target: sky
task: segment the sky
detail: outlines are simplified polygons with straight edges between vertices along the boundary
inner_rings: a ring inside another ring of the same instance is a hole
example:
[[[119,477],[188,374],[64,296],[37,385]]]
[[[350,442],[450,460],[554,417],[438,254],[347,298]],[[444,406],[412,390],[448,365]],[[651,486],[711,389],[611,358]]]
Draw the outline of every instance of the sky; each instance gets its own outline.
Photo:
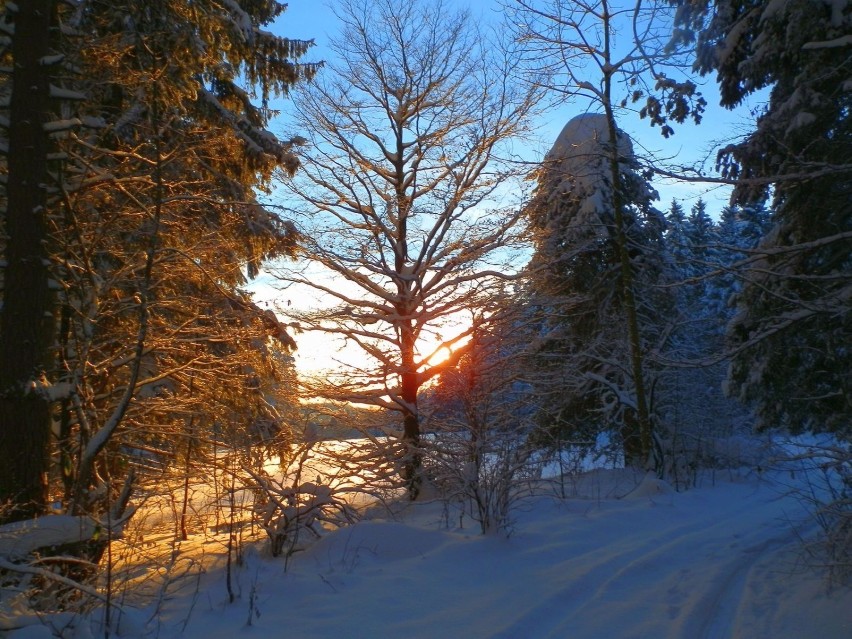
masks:
[[[656,158],[676,158],[681,165],[704,162],[704,168],[711,173],[714,165],[716,141],[726,142],[746,130],[750,119],[750,111],[759,104],[760,96],[732,113],[718,105],[718,94],[713,78],[693,78],[699,84],[708,104],[702,123],[697,126],[691,123],[675,126],[676,134],[667,140],[660,135],[659,128],[651,128],[647,121],[625,113],[618,123],[633,139],[638,153],[644,152]],[[340,27],[332,9],[335,0],[290,0],[287,11],[278,21],[273,30],[287,37],[302,39],[314,39],[316,44],[307,57],[312,60],[328,60],[332,54],[327,44]],[[659,207],[666,208],[674,197],[683,201],[687,209],[700,197],[708,201],[711,214],[717,213],[728,201],[731,189],[716,185],[680,183],[658,179],[653,184],[660,194]],[[529,158],[540,160],[568,121],[585,110],[585,104],[568,104],[546,112],[538,120],[538,140],[528,145]],[[468,8],[474,16],[481,16],[483,20],[497,22],[501,19],[500,0],[444,0],[450,5]]]
[[[699,127],[689,123],[676,127],[676,134],[666,141],[660,134],[658,128],[651,128],[647,122],[629,114],[619,121],[619,126],[631,134],[637,154],[649,153],[657,158],[677,158],[678,163],[689,164],[707,160],[704,168],[712,173],[713,157],[713,140],[728,137],[743,129],[749,105],[734,114],[718,107],[715,86],[711,80],[706,80],[702,90],[709,104],[703,122]],[[306,61],[330,60],[332,54],[327,44],[339,27],[330,2],[290,0],[288,9],[272,28],[277,34],[296,39],[315,39],[316,45],[306,57]],[[303,333],[295,336],[300,347],[295,356],[298,369],[305,374],[336,367],[336,361],[363,362],[358,349],[338,350],[342,343],[318,334]],[[707,200],[710,215],[716,215],[727,203],[730,191],[727,187],[658,180],[653,183],[660,195],[657,207],[666,211],[673,197],[680,200],[687,212],[699,197]],[[536,139],[519,150],[527,160],[539,162],[552,145],[567,122],[587,109],[585,104],[567,104],[545,112],[538,118]],[[312,291],[291,289],[283,292],[270,288],[268,279],[263,279],[252,287],[259,301],[270,308],[285,307],[290,304],[313,305],[322,303]],[[469,8],[472,14],[486,21],[500,21],[499,0],[446,0],[452,5]],[[284,138],[289,126],[286,113],[291,104],[284,100],[274,105],[282,110],[282,115],[270,127]]]

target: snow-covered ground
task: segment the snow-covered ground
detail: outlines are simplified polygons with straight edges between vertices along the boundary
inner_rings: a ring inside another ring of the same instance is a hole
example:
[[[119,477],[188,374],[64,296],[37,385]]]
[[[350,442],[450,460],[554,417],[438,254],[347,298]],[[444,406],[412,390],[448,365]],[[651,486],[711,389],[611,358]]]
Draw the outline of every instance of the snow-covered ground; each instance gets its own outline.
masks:
[[[801,474],[747,470],[704,473],[698,487],[680,493],[653,477],[642,478],[622,470],[597,469],[578,478],[570,485],[571,499],[540,496],[524,501],[516,512],[512,536],[481,536],[478,525],[440,502],[399,505],[394,515],[376,505],[360,523],[331,532],[287,561],[269,556],[262,541],[247,548],[233,574],[235,602],[228,603],[223,542],[209,540],[204,549],[208,568],[198,580],[190,572],[154,605],[132,611],[133,591],[116,598],[126,609],[114,636],[208,639],[242,636],[326,639],[402,637],[411,638],[642,638],[845,639],[852,636],[852,590],[827,588],[825,577],[802,552],[808,536],[816,532],[805,504],[790,491],[804,480]],[[9,633],[12,639],[52,636],[48,626],[37,625]],[[101,629],[80,626],[76,637],[104,636]],[[180,551],[188,556],[199,553],[199,544],[188,543]]]
[[[261,546],[249,550],[235,575],[236,602],[228,604],[223,561],[215,561],[197,586],[185,587],[160,604],[157,623],[146,627],[161,637],[226,638],[247,634],[260,637],[341,638],[413,637],[470,638],[695,638],[840,639],[852,636],[852,591],[827,591],[824,577],[803,562],[801,535],[811,534],[806,508],[785,486],[797,478],[759,477],[754,473],[721,473],[702,487],[679,493],[655,479],[646,479],[628,493],[635,482],[622,471],[595,471],[584,477],[576,488],[581,497],[564,500],[540,496],[521,505],[511,538],[480,536],[475,522],[459,521],[439,503],[409,506],[392,518],[376,517],[332,533],[286,562],[268,557]],[[150,610],[127,616],[118,634],[142,636]],[[16,639],[42,632],[34,629],[10,634]]]

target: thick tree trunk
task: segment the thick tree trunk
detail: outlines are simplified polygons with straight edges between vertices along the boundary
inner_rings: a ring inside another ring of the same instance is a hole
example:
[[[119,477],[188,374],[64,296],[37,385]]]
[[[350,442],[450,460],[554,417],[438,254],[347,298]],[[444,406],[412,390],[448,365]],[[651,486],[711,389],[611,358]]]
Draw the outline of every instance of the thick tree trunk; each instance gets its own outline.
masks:
[[[410,330],[403,330],[402,349],[403,372],[401,382],[401,397],[404,403],[403,418],[403,434],[402,441],[406,448],[402,464],[402,477],[405,481],[410,499],[414,500],[418,497],[422,483],[422,453],[420,449],[420,427],[417,400],[420,382],[418,374],[414,365],[414,340]]]
[[[46,198],[48,138],[43,125],[48,120],[49,94],[49,75],[41,60],[49,54],[52,0],[28,0],[18,4],[12,50],[14,62],[10,116],[7,188],[5,267],[2,314],[0,318],[0,503],[11,502],[11,508],[0,517],[8,521],[28,518],[44,512],[47,502],[48,451],[50,434],[50,401],[36,386],[49,368],[54,334],[54,302],[50,290],[49,257],[47,247]]]

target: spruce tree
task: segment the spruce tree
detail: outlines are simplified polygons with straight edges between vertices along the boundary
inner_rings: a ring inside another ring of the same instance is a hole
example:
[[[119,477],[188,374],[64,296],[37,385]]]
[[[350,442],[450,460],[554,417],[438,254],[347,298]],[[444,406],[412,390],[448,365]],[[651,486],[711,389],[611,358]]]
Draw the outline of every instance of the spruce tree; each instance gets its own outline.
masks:
[[[546,429],[568,439],[584,439],[613,426],[618,432],[627,464],[643,467],[650,454],[641,432],[631,362],[631,336],[626,334],[627,311],[623,293],[620,242],[613,206],[613,191],[619,193],[633,278],[632,287],[643,340],[653,340],[660,315],[666,312],[665,294],[653,288],[665,271],[662,253],[664,218],[651,204],[656,195],[639,172],[628,136],[619,131],[617,144],[620,161],[617,185],[609,177],[609,142],[605,116],[588,114],[572,119],[562,131],[538,173],[537,191],[525,211],[535,231],[535,251],[529,267],[533,303],[538,307],[542,322],[537,393],[543,398],[540,419]]]
[[[295,245],[292,229],[258,202],[276,171],[292,174],[298,164],[291,141],[278,139],[266,129],[273,114],[268,102],[317,69],[296,63],[312,43],[281,38],[262,28],[284,12],[285,5],[269,0],[246,3],[182,2],[177,0],[152,3],[120,2],[64,6],[59,18],[62,28],[49,68],[57,96],[49,116],[60,121],[48,129],[60,155],[44,183],[52,197],[47,201],[43,243],[55,292],[48,345],[56,365],[42,367],[49,395],[42,393],[58,422],[58,458],[53,477],[62,477],[65,506],[76,512],[102,513],[105,484],[115,491],[125,478],[126,466],[117,462],[134,441],[169,440],[168,427],[198,423],[198,419],[150,420],[151,416],[202,414],[207,426],[224,419],[249,425],[261,419],[266,400],[250,389],[265,387],[254,379],[272,372],[272,355],[263,363],[269,337],[287,351],[293,344],[275,318],[253,305],[240,288],[266,258],[289,254]],[[16,322],[7,302],[19,275],[7,267],[3,322]],[[11,476],[0,492],[2,498],[14,499],[24,478]],[[226,378],[237,391],[225,404],[216,387]],[[32,422],[33,432],[46,432],[53,416]],[[19,131],[21,116],[10,113],[10,131]],[[4,445],[2,455],[20,456],[20,447]],[[159,434],[137,428],[142,424],[160,423]],[[10,232],[4,251],[18,245]],[[6,349],[11,332],[0,334]],[[14,81],[11,95],[23,95]],[[11,431],[5,422],[0,437]],[[23,33],[15,28],[13,43]]]
[[[51,86],[55,65],[45,63],[56,51],[52,42],[55,31],[54,1],[35,0],[5,7],[7,32],[12,31],[11,46],[3,51],[4,67],[13,69],[6,83],[11,89],[7,120],[8,152],[5,159],[5,195],[2,213],[2,306],[0,310],[0,521],[26,518],[44,511],[47,505],[48,450],[51,422],[48,372],[51,368],[55,330],[55,292],[51,282],[47,237],[49,157],[51,150],[48,127],[56,118],[52,113]]]
[[[678,38],[696,39],[697,70],[717,75],[723,106],[734,107],[755,91],[769,89],[769,102],[757,118],[756,127],[743,141],[724,148],[718,158],[724,175],[738,181],[734,199],[744,205],[760,203],[772,192],[772,227],[758,246],[759,251],[742,275],[745,283],[738,299],[738,311],[730,326],[731,346],[736,354],[730,368],[730,389],[742,399],[755,404],[762,427],[849,433],[852,356],[852,313],[850,307],[852,280],[852,196],[850,189],[852,134],[849,115],[852,97],[846,86],[851,69],[847,40],[852,24],[852,8],[844,4],[796,0],[779,4],[760,1],[705,0],[680,5]]]

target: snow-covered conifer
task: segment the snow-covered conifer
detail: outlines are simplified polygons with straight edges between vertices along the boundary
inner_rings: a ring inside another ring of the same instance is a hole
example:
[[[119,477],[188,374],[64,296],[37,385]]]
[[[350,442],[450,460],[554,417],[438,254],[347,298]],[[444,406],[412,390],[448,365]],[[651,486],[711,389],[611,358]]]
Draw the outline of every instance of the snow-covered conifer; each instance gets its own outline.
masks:
[[[741,142],[723,148],[718,159],[725,175],[738,181],[735,197],[742,205],[762,202],[772,185],[772,228],[758,246],[763,256],[755,256],[743,274],[745,284],[738,298],[738,311],[730,326],[731,347],[737,352],[730,370],[730,389],[742,399],[756,404],[762,426],[804,430],[834,430],[849,434],[851,349],[846,346],[852,339],[852,196],[850,192],[852,141],[849,113],[851,101],[848,38],[852,24],[852,4],[811,0],[748,1],[710,0],[682,4],[679,9],[680,36],[696,38],[698,71],[717,74],[723,106],[734,107],[755,91],[767,89],[770,100],[757,118],[756,129]]]
[[[629,256],[634,274],[633,289],[645,338],[650,339],[656,326],[655,318],[666,308],[662,297],[652,288],[665,271],[661,251],[664,217],[651,205],[656,195],[638,171],[630,139],[622,132],[618,132],[619,181],[613,188],[610,170],[610,145],[606,116],[588,113],[571,119],[561,132],[537,174],[538,188],[526,211],[535,230],[535,251],[529,266],[533,301],[543,315],[538,390],[543,399],[541,418],[546,428],[565,431],[571,437],[589,438],[590,433],[614,427],[620,434],[628,464],[645,464],[637,430],[637,407],[623,289],[619,241],[613,202],[616,189],[620,197]]]

